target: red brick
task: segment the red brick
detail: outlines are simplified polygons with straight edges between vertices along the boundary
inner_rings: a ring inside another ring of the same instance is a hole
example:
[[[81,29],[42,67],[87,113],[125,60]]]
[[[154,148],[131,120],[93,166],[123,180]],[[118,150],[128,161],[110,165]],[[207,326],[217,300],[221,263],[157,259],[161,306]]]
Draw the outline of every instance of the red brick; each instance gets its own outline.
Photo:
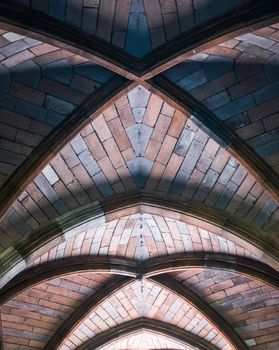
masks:
[[[99,160],[98,164],[102,170],[104,174],[112,185],[114,183],[118,181],[119,181],[119,177],[111,163],[110,159],[107,157],[105,157],[100,160]]]
[[[95,160],[98,160],[102,158],[106,155],[106,153],[102,145],[102,144],[95,133],[92,133],[90,134],[84,138],[84,140],[86,143]]]
[[[223,170],[226,164],[229,159],[230,156],[229,153],[222,148],[219,148],[219,149],[215,158],[210,168],[215,171],[219,173],[221,173]]]
[[[67,185],[73,181],[74,179],[74,177],[72,173],[67,166],[62,157],[61,157],[59,153],[50,163],[60,178],[61,178],[65,185]]]
[[[241,53],[240,51],[231,48],[220,46],[215,46],[205,50],[204,53],[217,56],[233,58],[234,59],[238,57]]]
[[[51,51],[49,51],[45,54],[41,55],[41,53],[39,57],[34,58],[34,62],[38,63],[39,65],[43,65],[65,58],[72,56],[74,55],[71,52],[63,50],[54,50],[54,49]],[[49,49],[49,46],[48,48],[44,47],[44,49]]]
[[[115,142],[113,138],[109,138],[111,139],[104,141],[104,146],[108,155],[111,160],[114,167],[117,168],[125,164],[125,162]]]
[[[106,120],[107,121],[109,121],[117,117],[118,115],[117,111],[114,105],[110,107],[103,112],[105,113],[103,113]]]
[[[234,48],[234,47],[239,44],[239,40],[233,39],[229,39],[231,40],[228,40],[218,45],[221,46],[230,48]]]
[[[34,54],[34,55],[38,56],[49,53],[50,52],[58,50],[58,48],[54,46],[45,43],[34,47],[30,48],[30,52],[31,50]]]
[[[123,105],[118,105],[117,108],[118,112],[121,117],[121,121],[125,129],[126,128],[127,128],[135,123],[134,117],[130,106],[127,101],[127,104]]]
[[[118,145],[120,150],[122,151],[129,148],[131,146],[128,138],[125,131],[119,118],[116,118],[107,123],[110,129],[112,134],[116,141]]]
[[[63,183],[62,181],[59,181],[55,183],[53,187],[54,189],[57,193],[62,199],[65,203],[68,208],[70,209],[74,209],[78,207],[78,203],[77,202],[71,194]]]
[[[151,139],[145,152],[145,156],[146,158],[151,160],[155,160],[156,157],[160,149],[162,144],[159,142],[153,139]]]
[[[2,64],[8,68],[11,68],[30,59],[34,57],[34,56],[30,51],[26,50],[13,55],[0,63]]]
[[[122,153],[123,157],[125,160],[126,161],[127,161],[131,160],[135,158],[135,154],[133,148],[132,147],[128,148],[129,149],[123,151]]]
[[[166,165],[172,153],[174,148],[177,141],[176,139],[172,137],[167,135],[161,148],[157,157],[157,161],[162,164]]]
[[[179,138],[181,131],[182,131],[188,116],[177,110],[176,110],[173,117],[168,131],[168,135],[172,136],[176,138]]]
[[[156,162],[153,165],[151,172],[151,173],[147,182],[146,187],[150,189],[155,189],[165,169],[165,166]]]
[[[162,142],[166,134],[170,124],[171,120],[172,119],[168,117],[161,114],[158,118],[154,129],[152,134],[152,138],[157,141],[160,142]]]
[[[163,175],[164,179],[169,180],[167,181],[172,181],[176,174],[181,164],[184,159],[183,157],[179,156],[174,153],[171,157],[165,170]]]
[[[159,115],[162,107],[163,102],[161,98],[153,94],[152,94],[150,98],[149,103],[145,114],[144,121],[143,119],[144,124],[154,127],[154,126]]]
[[[92,121],[92,125],[97,134],[100,139],[101,143],[102,142],[112,137],[112,135],[108,127],[107,123],[105,123],[105,119],[104,119],[103,115],[99,116],[97,118]]]
[[[236,194],[242,198],[245,198],[247,194],[255,183],[256,181],[254,177],[250,174],[248,174],[245,178],[240,186],[237,191]]]

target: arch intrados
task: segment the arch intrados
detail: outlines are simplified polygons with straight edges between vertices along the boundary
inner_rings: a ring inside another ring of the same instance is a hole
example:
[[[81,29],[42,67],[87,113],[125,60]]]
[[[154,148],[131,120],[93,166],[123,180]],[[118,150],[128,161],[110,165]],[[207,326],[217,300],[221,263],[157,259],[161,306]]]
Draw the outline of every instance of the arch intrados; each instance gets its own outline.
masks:
[[[114,327],[97,335],[81,346],[77,348],[78,350],[95,349],[100,349],[102,346],[107,345],[116,339],[126,335],[133,334],[138,331],[143,330],[148,330],[158,334],[161,334],[188,345],[197,347],[200,350],[217,350],[218,348],[196,335],[192,333],[186,331],[177,327],[161,321],[145,318],[140,318],[135,320],[129,321]]]
[[[168,276],[156,276],[147,278],[147,281],[174,295],[184,303],[186,303],[192,307],[204,317],[207,321],[210,324],[220,332],[233,347],[234,349],[241,350],[248,350],[245,344],[225,319],[221,316],[209,305],[204,301],[195,293],[181,284],[180,282]],[[118,279],[109,281],[77,308],[59,328],[50,339],[45,347],[45,350],[53,350],[53,348],[59,348],[64,342],[92,312],[96,311],[98,307],[110,297],[114,296],[118,291],[129,285],[132,285],[136,280],[129,277],[118,277]]]
[[[140,329],[136,331],[135,331],[131,334],[124,335],[119,339],[112,340],[110,344],[106,344],[102,346],[99,350],[103,350],[102,349],[107,347],[108,346],[112,346],[110,345],[114,342],[120,342],[130,337],[138,336],[139,335],[143,333],[144,334],[149,334],[152,336],[159,336],[166,337],[166,339],[172,340],[172,339],[164,335],[157,334],[147,329]],[[178,350],[175,347],[170,349],[168,348],[159,350]],[[179,340],[176,340],[178,345],[183,346]],[[121,350],[133,350],[129,348],[127,349],[121,348]],[[155,348],[153,349],[152,347],[152,350],[156,350]]]
[[[115,258],[98,256],[98,257],[83,256],[66,258],[34,267],[24,271],[11,280],[2,290],[0,294],[0,304],[3,304],[15,296],[31,287],[51,279],[56,278],[75,273],[91,272],[102,273],[106,273],[131,277],[135,278],[152,277],[166,273],[177,271],[182,271],[188,269],[202,268],[211,269],[219,269],[238,273],[258,280],[270,285],[275,288],[279,289],[279,273],[267,265],[247,258],[243,258],[222,254],[216,254],[200,254],[167,256],[160,258],[153,258],[142,263],[122,258]]]
[[[28,266],[28,262],[37,258],[45,253],[50,249],[65,241],[70,234],[70,230],[78,228],[77,221],[80,220],[80,225],[87,225],[91,220],[91,224],[97,225],[101,222],[108,222],[129,215],[137,213],[145,213],[162,216],[172,218],[188,224],[202,228],[228,239],[246,249],[254,253],[262,261],[267,264],[278,270],[279,266],[279,247],[268,245],[267,242],[262,240],[262,236],[269,237],[264,231],[258,230],[246,223],[229,216],[222,211],[207,207],[203,205],[191,201],[187,202],[168,196],[159,196],[154,193],[147,193],[143,191],[139,191],[134,193],[128,193],[125,195],[116,196],[101,203],[92,203],[70,213],[55,220],[41,230],[37,231],[34,238],[30,238],[24,241],[19,245],[8,251],[5,256],[5,266],[3,263],[2,274],[3,286],[14,276],[10,276],[14,268],[17,274]]]
[[[81,218],[80,226],[92,221],[92,225],[95,226],[92,220],[96,220],[96,226],[99,222],[106,223],[127,216],[140,213],[144,213],[177,220],[189,225],[192,225],[205,230],[229,240],[254,254],[264,262],[276,268],[279,267],[279,247],[271,246],[260,237],[271,236],[261,230],[256,228],[248,223],[229,215],[223,211],[209,207],[201,203],[161,194],[159,195],[154,192],[137,191],[128,193],[123,195],[115,196],[100,203],[86,206],[65,216],[65,222],[63,219],[59,220],[61,224],[52,229],[52,236],[46,237],[47,243],[53,242],[51,246],[55,246],[55,239],[61,239],[61,235],[68,237],[72,228],[76,230],[78,226],[77,219]],[[40,241],[40,255],[42,255],[50,248],[44,249],[44,243]],[[35,248],[33,257],[38,257],[38,252]],[[25,255],[31,257],[32,258],[31,252]],[[28,247],[28,242],[23,245]],[[36,236],[40,236],[39,230]],[[48,232],[45,228],[43,232]],[[23,252],[28,250],[23,248]]]

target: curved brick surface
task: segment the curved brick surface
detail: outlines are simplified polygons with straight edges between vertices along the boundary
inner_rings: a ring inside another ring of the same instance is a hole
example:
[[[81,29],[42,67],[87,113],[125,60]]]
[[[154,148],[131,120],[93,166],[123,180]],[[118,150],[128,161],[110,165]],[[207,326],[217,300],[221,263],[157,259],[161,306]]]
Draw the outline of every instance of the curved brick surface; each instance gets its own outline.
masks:
[[[88,119],[87,125],[59,150],[39,174],[36,168],[33,181],[25,186],[17,199],[1,220],[0,235],[1,286],[25,269],[32,268],[68,257],[109,256],[145,261],[153,257],[204,252],[228,254],[251,259],[250,263],[264,262],[270,265],[277,258],[268,254],[268,244],[276,246],[279,232],[279,206],[251,173],[264,164],[256,164],[250,173],[220,145],[218,136],[200,124],[195,124],[195,112],[183,114],[155,94],[156,89],[140,79],[130,85],[135,87],[139,82],[151,91],[139,86],[130,91],[127,86],[115,103],[109,102],[99,116]],[[223,269],[191,268],[167,274],[166,287],[161,287],[160,279],[136,278],[100,302],[72,332],[58,349],[73,350],[96,335],[124,322],[142,317],[158,320],[188,331],[224,350],[233,350],[222,332],[193,306],[174,293],[180,283],[214,310],[215,324],[220,324],[219,313],[227,322],[224,326],[232,340],[234,331],[250,350],[275,350],[279,348],[279,289],[229,269],[225,263]],[[90,96],[113,77],[114,73],[78,55],[34,39],[0,29],[0,188],[27,158],[64,121]],[[206,44],[207,48],[168,70],[162,74],[199,101],[227,127],[233,131],[279,174],[278,116],[279,112],[279,27],[277,23],[214,45]],[[147,57],[153,50],[215,19],[252,2],[248,0],[227,1],[201,0],[16,0],[24,9],[46,14],[69,28],[89,38],[93,35],[117,51],[122,50],[140,60],[143,68],[153,63]],[[107,284],[115,280],[111,273],[98,274],[90,272],[71,274],[36,284],[12,298],[0,307],[0,348],[7,350],[42,350],[58,329],[79,307],[87,305],[95,293],[110,292]],[[102,350],[197,350],[165,336],[149,331],[139,331],[105,346]],[[204,221],[171,210],[157,203],[166,203],[166,198],[178,204],[193,205],[193,213],[203,205],[206,215]],[[121,199],[137,191],[148,197],[149,201],[140,203],[130,207],[118,208]],[[257,245],[264,247],[264,252],[240,238],[254,229]],[[215,217],[212,209],[219,209],[224,220]],[[71,215],[81,209],[82,216],[73,220]],[[92,208],[92,220],[86,223],[88,211]],[[240,222],[233,227],[230,215]],[[60,234],[55,244],[50,235]],[[153,203],[150,192],[157,196]],[[168,281],[174,279],[172,289]],[[232,234],[233,229],[240,237]]]
[[[228,350],[232,349],[223,336],[198,312],[178,297],[152,283],[145,281],[136,281],[115,294],[110,298],[96,308],[89,316],[65,342],[65,348],[71,349],[75,349],[84,342],[98,334],[110,328],[125,322],[142,317],[151,318],[172,324],[202,337],[219,348]]]
[[[95,35],[103,40],[123,49],[133,56],[140,57],[149,52],[153,49],[171,40],[180,34],[191,30],[235,9],[250,1],[244,0],[226,2],[201,0],[188,1],[174,0],[163,1],[159,0],[123,0],[86,0],[82,1],[70,0],[51,0],[37,1],[21,0],[19,2],[33,9],[49,15],[67,24],[80,29],[88,34]]]
[[[4,217],[1,230],[9,235],[1,243],[4,248],[24,235],[41,226],[50,220],[92,201],[110,197],[130,190],[143,189],[181,196],[225,211],[249,222],[257,227],[269,225],[271,232],[278,223],[276,211],[278,206],[259,183],[224,149],[194,123],[191,117],[175,110],[157,96],[140,87],[121,98],[111,107],[89,124],[73,139],[66,145],[25,190]]]
[[[69,238],[62,243],[45,252],[35,260],[31,257],[28,261],[28,267],[34,265],[44,263],[71,256],[79,256],[83,255],[98,256],[116,256],[143,261],[158,256],[163,256],[182,253],[195,253],[202,252],[227,254],[246,257],[258,260],[262,257],[253,254],[248,250],[229,240],[193,225],[189,225],[177,220],[157,215],[153,215],[142,213],[124,217],[84,230],[81,226],[80,230],[75,229],[73,234],[70,230],[67,234]]]
[[[10,32],[0,31],[0,115],[0,187],[17,168],[22,164],[25,159],[39,143],[90,95],[109,80],[114,74],[84,58],[53,46]]]
[[[168,350],[166,349],[175,350],[194,350],[195,348],[188,346],[182,345],[172,339],[170,339],[161,335],[153,334],[150,332],[144,331],[137,334],[133,335],[128,338],[112,342],[111,344],[102,348],[104,350],[119,350],[128,349],[135,350],[139,349],[145,350],[154,349],[159,349]],[[67,350],[67,348],[61,347],[61,350]]]
[[[278,72],[279,52],[279,33],[278,24],[258,30],[254,32],[242,35],[213,47],[190,58],[164,73],[170,79],[184,89],[201,102],[223,122],[231,128],[261,156],[275,171],[279,174],[279,145],[278,141],[279,129],[278,119],[279,105],[279,76]]]
[[[248,346],[253,350],[276,349],[279,343],[278,327],[279,315],[278,303],[279,297],[279,291],[256,280],[236,274],[233,272],[226,272],[219,270],[198,269],[195,271],[189,271],[180,273],[172,274],[172,276],[179,280],[184,285],[190,288],[197,293],[216,310],[222,314],[224,318],[232,324],[234,328],[245,341]]]
[[[21,349],[19,350],[27,349],[31,350],[42,349],[55,331],[69,316],[73,311],[77,307],[111,278],[109,275],[103,275],[90,273],[84,274],[75,274],[53,279],[35,286],[16,296],[1,307],[1,314],[2,328],[5,346],[6,350]]]

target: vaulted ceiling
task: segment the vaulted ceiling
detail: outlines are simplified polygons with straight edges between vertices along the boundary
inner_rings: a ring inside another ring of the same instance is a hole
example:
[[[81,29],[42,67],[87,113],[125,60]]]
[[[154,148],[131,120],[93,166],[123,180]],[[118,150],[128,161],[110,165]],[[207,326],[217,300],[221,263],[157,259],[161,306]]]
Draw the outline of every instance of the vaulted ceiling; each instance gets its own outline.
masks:
[[[279,53],[279,4],[277,0],[34,0],[2,0],[0,4],[0,314],[0,350],[68,350],[73,349],[132,350],[218,350],[275,350],[279,348]]]

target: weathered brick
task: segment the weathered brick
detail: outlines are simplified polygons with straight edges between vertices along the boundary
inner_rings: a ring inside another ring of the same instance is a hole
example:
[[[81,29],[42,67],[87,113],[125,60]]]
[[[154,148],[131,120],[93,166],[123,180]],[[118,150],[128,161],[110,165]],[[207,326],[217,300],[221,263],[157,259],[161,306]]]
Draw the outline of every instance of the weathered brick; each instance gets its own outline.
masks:
[[[34,56],[30,51],[26,50],[21,52],[20,52],[10,57],[3,61],[2,62],[3,65],[8,68],[11,68],[24,62],[34,57]]]
[[[74,177],[72,173],[69,169],[64,161],[60,155],[57,155],[50,163],[60,178],[61,178],[65,185],[67,185],[73,181],[74,179]]]
[[[257,90],[266,85],[266,81],[265,77],[261,74],[250,77],[239,84],[237,84],[229,88],[229,92],[232,98],[232,99],[236,99],[245,95],[246,95],[251,92]]]
[[[265,132],[265,130],[261,121],[257,121],[241,128],[236,130],[236,132],[242,139],[246,140],[252,138]]]
[[[179,111],[177,110],[176,110],[173,117],[168,131],[168,135],[178,138],[179,137],[185,123],[187,119],[187,116]],[[163,114],[163,111],[162,112]]]
[[[110,127],[111,132],[115,139],[118,145],[120,150],[122,151],[129,148],[131,146],[128,138],[123,127],[121,122],[119,118],[115,118],[108,123],[109,129]]]
[[[152,134],[152,138],[157,141],[160,142],[163,140],[166,134],[168,129],[171,122],[171,118],[168,117],[161,114],[158,118],[153,132]]]
[[[154,127],[155,124],[161,110],[163,102],[159,97],[155,95],[151,95],[147,109],[143,122],[147,125]]]
[[[114,140],[112,138],[105,141],[104,142],[104,147],[115,168],[117,168],[124,165],[125,163],[125,162]]]

